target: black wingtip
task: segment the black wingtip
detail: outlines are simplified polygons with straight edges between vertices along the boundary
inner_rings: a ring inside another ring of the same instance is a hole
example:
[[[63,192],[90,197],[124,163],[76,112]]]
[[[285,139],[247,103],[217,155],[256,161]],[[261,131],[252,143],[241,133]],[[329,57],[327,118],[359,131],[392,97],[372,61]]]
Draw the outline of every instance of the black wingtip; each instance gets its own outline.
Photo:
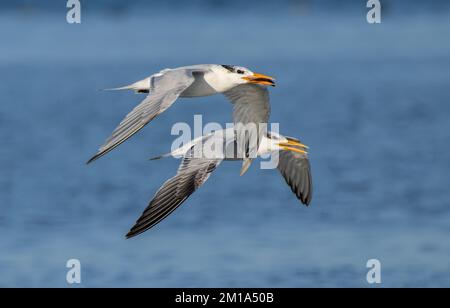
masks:
[[[127,240],[132,238],[142,233],[143,232],[136,232],[132,230],[134,229],[131,229],[125,236],[125,237]]]
[[[88,165],[99,158],[100,156],[101,155],[97,154],[95,155],[89,159],[86,163],[86,165]]]
[[[160,155],[160,156],[153,157],[148,159],[150,161],[154,160],[158,160],[164,157],[164,155]]]
[[[89,164],[95,161],[108,153],[116,147],[117,145],[113,146],[115,147],[110,147],[109,149],[105,150],[103,150],[97,153],[86,162],[86,164]]]
[[[300,196],[299,198],[302,204],[303,204],[307,207],[309,207],[311,203],[312,199],[311,192],[309,192],[308,196],[305,197],[304,195]]]

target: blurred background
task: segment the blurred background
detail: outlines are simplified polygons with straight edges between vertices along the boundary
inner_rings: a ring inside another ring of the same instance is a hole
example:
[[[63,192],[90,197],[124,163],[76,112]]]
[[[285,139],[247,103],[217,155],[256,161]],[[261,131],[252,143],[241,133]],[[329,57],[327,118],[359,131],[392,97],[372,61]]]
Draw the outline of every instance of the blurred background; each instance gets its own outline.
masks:
[[[367,259],[380,259],[382,266],[382,286],[397,287],[450,286],[450,121],[450,3],[446,1],[382,0],[382,24],[367,24],[366,1],[261,1],[94,1],[81,1],[81,24],[66,23],[66,1],[12,1],[0,3],[0,287],[66,287],[66,260],[77,257],[81,262],[83,287],[366,287]],[[237,64],[276,77],[279,85],[271,90],[272,122],[279,122],[282,134],[299,137],[310,147],[315,194],[311,207],[302,207],[276,170],[260,170],[256,163],[244,177],[239,177],[240,163],[224,163],[198,192],[157,227],[130,241],[123,238],[160,185],[175,173],[180,161],[173,159],[150,163],[146,158],[167,152],[176,136],[169,135],[172,125],[180,120],[192,124],[194,114],[202,114],[204,122],[231,122],[231,107],[224,97],[218,96],[180,101],[126,143],[89,167],[84,164],[126,114],[144,97],[130,93],[106,93],[97,89],[128,84],[163,69],[199,63]]]

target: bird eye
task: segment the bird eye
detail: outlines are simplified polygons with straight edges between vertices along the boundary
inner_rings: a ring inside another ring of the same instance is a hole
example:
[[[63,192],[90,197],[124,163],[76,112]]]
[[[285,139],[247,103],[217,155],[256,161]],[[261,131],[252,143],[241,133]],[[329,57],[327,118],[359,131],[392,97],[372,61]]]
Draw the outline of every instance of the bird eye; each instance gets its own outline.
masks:
[[[242,70],[237,70],[237,72],[236,70],[237,74],[244,74],[244,71]]]

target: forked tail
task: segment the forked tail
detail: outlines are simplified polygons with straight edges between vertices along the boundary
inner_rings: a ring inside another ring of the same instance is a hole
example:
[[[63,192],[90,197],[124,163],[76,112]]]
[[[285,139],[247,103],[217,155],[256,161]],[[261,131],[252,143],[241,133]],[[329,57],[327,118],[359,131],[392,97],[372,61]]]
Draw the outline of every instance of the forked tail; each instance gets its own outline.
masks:
[[[128,90],[132,90],[136,92],[137,93],[149,93],[150,85],[150,77],[149,77],[142,80],[136,82],[132,84],[125,86],[113,88],[103,89],[105,91],[113,91]]]

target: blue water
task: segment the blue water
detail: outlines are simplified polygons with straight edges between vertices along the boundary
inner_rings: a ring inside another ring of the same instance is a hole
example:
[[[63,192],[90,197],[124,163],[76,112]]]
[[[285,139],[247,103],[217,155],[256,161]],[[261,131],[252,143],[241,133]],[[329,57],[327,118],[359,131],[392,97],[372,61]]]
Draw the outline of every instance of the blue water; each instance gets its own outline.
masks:
[[[366,287],[366,260],[376,258],[382,263],[382,287],[450,286],[450,43],[450,11],[386,15],[381,25],[368,25],[359,10],[309,14],[298,10],[254,13],[246,10],[225,14],[216,9],[151,11],[120,14],[97,11],[83,13],[81,26],[65,23],[65,8],[60,11],[19,10],[0,13],[0,172],[0,287],[66,287],[66,260],[77,257],[82,265],[82,287]],[[105,93],[96,89],[125,84],[145,77],[161,69],[199,63],[235,63],[276,77],[279,85],[271,90],[272,122],[279,122],[282,134],[299,137],[310,147],[315,193],[311,208],[302,207],[275,170],[260,170],[256,163],[244,177],[239,177],[240,163],[224,162],[205,185],[161,224],[135,239],[125,241],[124,236],[161,184],[176,172],[179,161],[172,159],[150,163],[146,158],[167,152],[176,136],[169,136],[172,125],[180,120],[192,124],[194,114],[203,114],[203,122],[231,122],[231,107],[223,96],[180,101],[122,146],[90,166],[84,164],[120,120],[143,97],[130,93]]]

